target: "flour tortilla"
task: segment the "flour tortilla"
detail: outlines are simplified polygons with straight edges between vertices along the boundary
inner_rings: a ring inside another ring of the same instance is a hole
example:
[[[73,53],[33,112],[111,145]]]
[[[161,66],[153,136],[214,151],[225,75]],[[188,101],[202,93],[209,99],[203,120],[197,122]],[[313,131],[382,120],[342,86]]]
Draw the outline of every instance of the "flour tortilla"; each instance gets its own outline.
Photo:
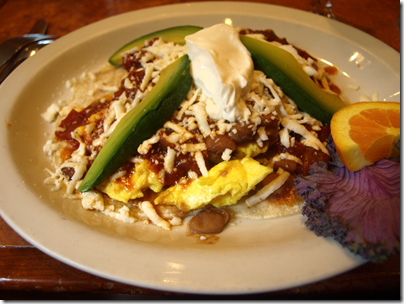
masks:
[[[230,206],[223,207],[230,214],[232,218],[259,220],[269,219],[283,217],[301,213],[301,209],[303,205],[304,201],[298,196],[296,194],[294,189],[291,189],[287,194],[281,197],[277,198],[269,198],[249,208],[245,203],[246,197],[240,200],[237,204]]]

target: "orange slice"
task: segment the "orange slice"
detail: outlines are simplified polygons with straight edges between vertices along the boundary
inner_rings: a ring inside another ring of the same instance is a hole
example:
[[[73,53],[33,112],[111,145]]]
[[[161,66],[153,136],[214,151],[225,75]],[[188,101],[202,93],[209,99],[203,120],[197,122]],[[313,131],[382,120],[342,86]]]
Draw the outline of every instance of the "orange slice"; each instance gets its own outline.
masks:
[[[350,171],[354,172],[372,164],[381,159],[395,157],[399,156],[399,151],[395,144],[400,141],[400,103],[396,102],[362,102],[349,105],[341,109],[333,115],[330,126],[332,135],[338,155],[343,163]]]

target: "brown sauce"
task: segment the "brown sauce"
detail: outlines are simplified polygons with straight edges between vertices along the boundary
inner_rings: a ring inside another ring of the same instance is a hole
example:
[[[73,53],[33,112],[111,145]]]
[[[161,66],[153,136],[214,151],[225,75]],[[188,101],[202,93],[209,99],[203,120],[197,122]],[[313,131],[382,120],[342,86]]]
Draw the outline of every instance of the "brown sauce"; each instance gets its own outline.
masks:
[[[186,236],[194,237],[197,243],[198,244],[213,245],[217,243],[220,239],[217,235],[208,235],[196,234],[189,231],[186,234]]]
[[[63,119],[59,126],[65,130],[61,131],[56,131],[55,134],[59,139],[67,141],[71,143],[76,149],[79,147],[79,143],[73,138],[72,138],[71,134],[77,127],[83,126],[87,124],[88,120],[92,115],[101,111],[109,106],[109,103],[107,102],[102,103],[99,101],[92,104],[86,108],[78,112],[73,109],[68,115],[65,119]]]

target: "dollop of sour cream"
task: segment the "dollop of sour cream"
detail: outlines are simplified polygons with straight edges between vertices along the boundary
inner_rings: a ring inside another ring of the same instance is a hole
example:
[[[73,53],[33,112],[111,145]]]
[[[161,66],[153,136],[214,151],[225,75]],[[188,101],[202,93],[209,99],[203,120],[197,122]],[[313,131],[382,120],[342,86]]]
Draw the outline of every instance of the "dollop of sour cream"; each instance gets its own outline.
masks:
[[[239,35],[236,29],[229,25],[223,23],[201,30],[194,34],[185,37],[188,55],[191,61],[191,72],[195,85],[200,88],[205,95],[213,99],[214,103],[220,111],[222,118],[232,122],[246,118],[250,113],[245,103],[245,99],[250,91],[254,69],[253,61],[249,52],[239,39]],[[217,110],[210,107],[215,113],[217,118]]]

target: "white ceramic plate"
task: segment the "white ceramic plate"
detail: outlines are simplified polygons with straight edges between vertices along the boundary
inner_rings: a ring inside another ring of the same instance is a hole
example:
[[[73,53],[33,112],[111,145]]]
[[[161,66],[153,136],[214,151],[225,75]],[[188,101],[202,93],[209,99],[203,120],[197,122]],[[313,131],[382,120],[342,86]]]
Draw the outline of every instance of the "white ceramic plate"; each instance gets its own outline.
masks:
[[[42,150],[49,127],[40,116],[51,103],[67,96],[65,81],[73,77],[79,77],[83,71],[98,69],[118,47],[139,36],[157,30],[178,25],[210,26],[230,18],[234,25],[258,29],[272,28],[280,36],[308,51],[313,55],[337,65],[341,72],[338,81],[349,97],[355,102],[361,94],[379,93],[381,100],[400,100],[399,53],[366,34],[340,23],[308,13],[276,6],[237,2],[203,2],[159,7],[127,13],[92,24],[61,38],[21,65],[0,87],[1,124],[0,129],[0,183],[1,187],[0,206],[1,215],[17,232],[42,251],[74,267],[109,279],[150,288],[182,292],[218,294],[251,293],[283,289],[320,280],[343,272],[364,263],[331,240],[317,237],[305,227],[303,217],[299,215],[267,221],[239,221],[219,235],[219,240],[211,245],[202,244],[193,237],[186,236],[186,226],[167,232],[154,226],[127,225],[82,209],[78,203],[62,199],[60,193],[54,193],[42,183],[46,177],[44,170],[49,164]],[[361,91],[352,91],[346,89],[347,84],[360,85]]]

